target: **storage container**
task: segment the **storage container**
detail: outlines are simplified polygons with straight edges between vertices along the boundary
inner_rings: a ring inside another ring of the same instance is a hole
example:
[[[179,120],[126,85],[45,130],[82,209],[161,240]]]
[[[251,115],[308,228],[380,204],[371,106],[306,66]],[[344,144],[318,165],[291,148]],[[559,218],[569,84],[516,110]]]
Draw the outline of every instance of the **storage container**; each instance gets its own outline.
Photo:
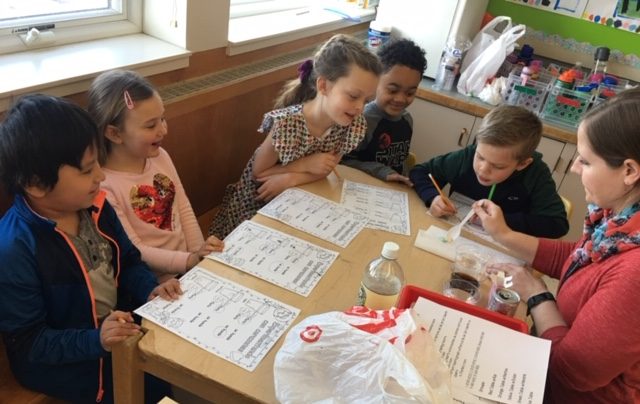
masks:
[[[412,285],[406,285],[401,292],[397,304],[397,308],[403,309],[410,308],[416,302],[419,297],[425,298],[441,305],[473,315],[517,331],[528,333],[528,326],[524,321],[504,315],[500,313],[491,311],[483,307],[475,306],[447,296]]]
[[[520,106],[537,114],[539,114],[544,104],[544,102],[548,92],[549,84],[540,81],[529,79],[524,86],[523,83],[523,79],[518,75],[511,73],[508,78],[506,88],[503,94],[503,98],[506,103],[513,105]]]
[[[586,112],[593,99],[592,94],[579,91],[557,88],[559,87],[551,87],[542,111],[541,116],[543,119],[567,125],[576,127]]]

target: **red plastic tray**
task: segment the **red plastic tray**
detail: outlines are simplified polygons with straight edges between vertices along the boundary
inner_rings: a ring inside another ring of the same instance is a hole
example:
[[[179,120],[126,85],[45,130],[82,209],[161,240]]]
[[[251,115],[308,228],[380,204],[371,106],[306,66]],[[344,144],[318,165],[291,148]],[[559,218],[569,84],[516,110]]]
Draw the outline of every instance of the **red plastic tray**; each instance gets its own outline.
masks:
[[[525,333],[529,333],[528,325],[523,321],[494,312],[482,307],[475,306],[443,295],[438,293],[417,287],[413,285],[406,285],[401,292],[396,306],[401,309],[408,308],[421,296],[436,303],[479,317],[514,330]]]

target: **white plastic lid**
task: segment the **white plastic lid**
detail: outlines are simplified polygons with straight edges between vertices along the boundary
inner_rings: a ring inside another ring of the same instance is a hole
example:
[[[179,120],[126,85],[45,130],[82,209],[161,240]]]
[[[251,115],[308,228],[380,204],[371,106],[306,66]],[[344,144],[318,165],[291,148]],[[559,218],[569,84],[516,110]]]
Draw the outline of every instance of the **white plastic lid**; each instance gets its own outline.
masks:
[[[389,259],[397,259],[399,251],[399,245],[394,242],[385,242],[383,246],[381,255],[386,258]]]
[[[392,27],[381,22],[377,20],[374,20],[370,22],[369,28],[373,29],[373,30],[385,33],[390,33],[392,29]]]

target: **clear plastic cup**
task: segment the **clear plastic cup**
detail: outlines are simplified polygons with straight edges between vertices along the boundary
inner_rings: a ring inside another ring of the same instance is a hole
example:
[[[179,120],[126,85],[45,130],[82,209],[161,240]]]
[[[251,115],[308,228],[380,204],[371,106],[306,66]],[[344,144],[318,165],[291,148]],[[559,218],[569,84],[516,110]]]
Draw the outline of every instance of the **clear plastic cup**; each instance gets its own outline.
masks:
[[[480,298],[480,293],[479,286],[472,282],[462,279],[449,279],[444,282],[442,291],[445,296],[460,300],[470,304],[476,305]]]
[[[485,267],[488,257],[484,257],[480,249],[473,245],[469,244],[460,244],[456,249],[455,259],[453,263],[451,279],[462,279],[475,284],[478,288],[487,277]]]

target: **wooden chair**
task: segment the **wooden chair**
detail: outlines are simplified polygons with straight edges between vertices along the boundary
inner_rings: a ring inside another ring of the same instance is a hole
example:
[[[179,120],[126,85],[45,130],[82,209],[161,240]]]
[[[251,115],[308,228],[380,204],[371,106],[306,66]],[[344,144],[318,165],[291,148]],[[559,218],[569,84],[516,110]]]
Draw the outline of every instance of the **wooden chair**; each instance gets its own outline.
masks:
[[[571,201],[564,197],[565,196],[560,195],[560,197],[564,205],[568,220],[570,219],[572,212],[572,205]]]
[[[409,152],[407,159],[405,161],[404,165],[405,173],[408,173],[415,166],[417,162],[416,160],[416,156],[413,152]]]
[[[66,402],[59,400],[47,396],[41,393],[34,392],[23,387],[17,382],[12,373],[10,367],[3,341],[0,337],[0,403],[17,403],[40,404],[62,404]]]

